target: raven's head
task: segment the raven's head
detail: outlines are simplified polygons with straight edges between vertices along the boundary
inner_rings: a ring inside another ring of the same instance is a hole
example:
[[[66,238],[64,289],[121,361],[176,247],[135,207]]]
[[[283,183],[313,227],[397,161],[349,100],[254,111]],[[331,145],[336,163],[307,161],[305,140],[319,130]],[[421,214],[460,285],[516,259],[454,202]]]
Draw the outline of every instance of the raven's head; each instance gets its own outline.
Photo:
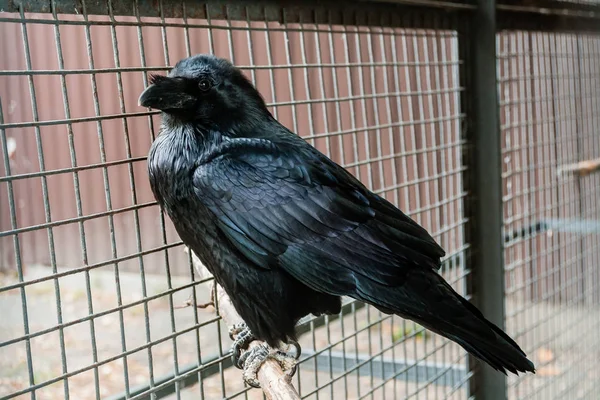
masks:
[[[263,99],[251,83],[238,68],[234,67],[229,61],[210,55],[201,54],[180,60],[167,76],[151,75],[151,84],[139,97],[139,105],[160,110],[170,116],[169,120],[174,120],[178,122],[192,122],[197,124],[222,130],[232,129],[235,125],[247,124],[270,115]]]

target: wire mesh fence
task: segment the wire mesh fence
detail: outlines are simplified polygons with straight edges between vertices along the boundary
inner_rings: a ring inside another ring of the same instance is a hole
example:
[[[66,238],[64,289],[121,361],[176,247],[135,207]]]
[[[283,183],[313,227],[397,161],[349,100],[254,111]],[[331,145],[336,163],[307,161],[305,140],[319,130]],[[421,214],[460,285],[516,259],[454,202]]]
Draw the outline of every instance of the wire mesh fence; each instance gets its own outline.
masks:
[[[469,195],[464,182],[474,167],[464,160],[471,141],[464,130],[470,115],[462,100],[469,95],[465,46],[469,39],[468,19],[474,6],[467,2],[426,2],[418,7],[383,4],[302,7],[258,6],[244,3],[140,2],[125,6],[119,3],[53,1],[47,4],[6,3],[0,16],[0,42],[7,57],[0,58],[0,310],[0,394],[1,398],[68,399],[107,398],[262,398],[262,392],[244,387],[239,371],[231,366],[226,328],[215,311],[183,306],[189,297],[193,305],[207,301],[211,282],[198,278],[179,238],[154,201],[148,183],[145,160],[151,142],[158,133],[159,115],[136,105],[150,73],[165,73],[177,60],[195,53],[211,53],[230,59],[244,71],[264,97],[274,116],[423,225],[447,251],[441,272],[460,294],[468,296],[470,244],[464,235],[472,218],[463,207]],[[540,367],[537,375],[509,379],[511,398],[589,398],[598,392],[600,302],[596,192],[598,178],[557,175],[562,165],[599,157],[600,137],[595,131],[600,102],[599,39],[594,35],[510,32],[498,34],[498,63],[503,164],[507,328]],[[475,375],[462,348],[409,322],[348,299],[340,315],[308,318],[300,324],[303,357],[293,382],[303,399],[352,398],[467,398]]]
[[[599,159],[600,137],[597,130],[600,79],[599,38],[591,35],[530,33],[504,33],[499,36],[499,78],[504,165],[505,227],[509,230],[519,227],[533,227],[525,237],[506,243],[506,323],[528,352],[538,355],[538,379],[510,378],[510,392],[514,397],[555,398],[592,398],[598,394],[598,376],[597,367],[600,344],[598,306],[599,302],[598,253],[598,209],[596,200],[600,186],[597,175],[581,176],[567,172],[565,166],[584,160]]]

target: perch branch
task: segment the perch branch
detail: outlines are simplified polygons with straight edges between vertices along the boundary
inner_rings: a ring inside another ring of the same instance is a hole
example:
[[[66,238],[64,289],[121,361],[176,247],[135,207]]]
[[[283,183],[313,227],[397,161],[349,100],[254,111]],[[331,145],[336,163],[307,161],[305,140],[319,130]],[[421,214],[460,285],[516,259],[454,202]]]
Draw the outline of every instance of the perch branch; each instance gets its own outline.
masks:
[[[257,377],[261,384],[261,388],[268,400],[300,400],[299,394],[291,383],[287,374],[282,370],[280,366],[275,360],[267,359],[261,366],[258,371]],[[244,322],[235,309],[229,297],[223,288],[215,282],[215,287],[213,296],[213,300],[218,306],[218,311],[224,322],[230,327],[235,324]],[[210,273],[192,251],[192,261],[195,269],[202,280],[213,276]],[[257,346],[264,345],[264,342],[255,340],[249,344],[249,349]],[[187,246],[184,251],[189,252]]]
[[[571,173],[577,174],[581,176],[584,176],[594,172],[600,170],[600,158],[597,159],[587,160],[576,163],[568,164],[559,167],[557,172],[559,176],[564,174]]]

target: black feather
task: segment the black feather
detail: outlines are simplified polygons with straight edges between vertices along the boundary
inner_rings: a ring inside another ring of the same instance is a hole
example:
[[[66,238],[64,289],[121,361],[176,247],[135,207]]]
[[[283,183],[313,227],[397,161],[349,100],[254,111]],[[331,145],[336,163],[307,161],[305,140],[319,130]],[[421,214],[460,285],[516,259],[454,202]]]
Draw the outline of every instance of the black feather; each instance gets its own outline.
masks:
[[[183,78],[184,85],[159,85],[170,90],[183,90],[181,102],[177,92],[162,96],[163,130],[151,148],[148,161],[151,186],[156,198],[168,213],[182,239],[199,257],[229,294],[237,310],[257,337],[273,345],[295,338],[294,324],[306,314],[337,313],[340,309],[340,296],[346,295],[373,305],[383,311],[409,318],[458,343],[468,351],[502,372],[533,371],[534,367],[516,343],[450,287],[437,272],[445,252],[424,229],[393,205],[365,188],[356,178],[276,121],[268,111],[261,96],[242,73],[225,60],[213,56],[199,55],[180,61],[167,77],[152,74],[150,81],[156,83]],[[195,80],[210,81],[212,86],[196,89]],[[188,100],[191,94],[196,96],[193,103]],[[186,109],[177,109],[179,104],[185,104]]]
[[[156,84],[165,80],[169,78],[165,77],[167,76],[155,74],[150,74],[149,77],[149,83],[152,84]]]

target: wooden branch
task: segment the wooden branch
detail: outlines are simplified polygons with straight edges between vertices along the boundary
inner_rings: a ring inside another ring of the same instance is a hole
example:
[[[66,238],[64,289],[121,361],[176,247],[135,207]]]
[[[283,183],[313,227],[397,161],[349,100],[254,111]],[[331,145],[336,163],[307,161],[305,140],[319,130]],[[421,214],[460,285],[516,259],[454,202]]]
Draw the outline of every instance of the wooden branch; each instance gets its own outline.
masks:
[[[272,400],[300,400],[300,396],[290,381],[290,377],[282,370],[278,362],[268,358],[261,366],[258,371],[257,377],[260,382],[263,391],[267,399]],[[235,324],[244,322],[235,309],[229,297],[223,288],[215,282],[216,290],[212,291],[215,295],[216,304],[218,304],[218,313],[229,327]],[[204,279],[212,277],[212,275],[192,251],[192,259],[193,265],[200,278]],[[250,343],[249,348],[265,344],[256,340]],[[186,247],[184,251],[189,252],[189,248]]]
[[[583,161],[576,163],[571,164],[567,164],[563,166],[558,168],[557,174],[560,176],[569,173],[574,173],[580,176],[585,176],[594,172],[600,170],[600,158],[596,159]]]

